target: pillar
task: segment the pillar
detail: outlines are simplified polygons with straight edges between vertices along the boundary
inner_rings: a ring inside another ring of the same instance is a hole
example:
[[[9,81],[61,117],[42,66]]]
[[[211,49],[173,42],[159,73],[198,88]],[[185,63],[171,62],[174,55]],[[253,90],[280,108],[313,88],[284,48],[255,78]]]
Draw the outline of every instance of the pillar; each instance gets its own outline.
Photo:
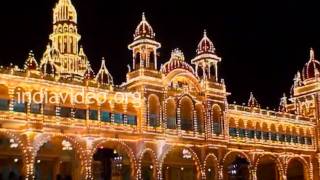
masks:
[[[216,168],[218,168],[218,180],[223,180],[224,179],[223,176],[223,165],[224,164],[220,165]]]

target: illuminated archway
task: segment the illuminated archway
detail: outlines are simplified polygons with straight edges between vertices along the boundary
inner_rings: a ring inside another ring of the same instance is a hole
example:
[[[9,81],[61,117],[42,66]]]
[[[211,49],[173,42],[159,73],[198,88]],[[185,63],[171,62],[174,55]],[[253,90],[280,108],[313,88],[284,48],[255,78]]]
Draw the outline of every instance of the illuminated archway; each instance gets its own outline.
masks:
[[[257,176],[257,180],[263,180],[267,178],[269,180],[277,180],[281,179],[282,176],[281,171],[282,173],[282,168],[281,164],[277,158],[276,156],[270,155],[266,154],[268,155],[262,155],[257,159],[256,166],[257,170],[256,171]]]
[[[287,180],[309,180],[308,166],[306,161],[298,157],[297,158],[293,158],[289,160],[287,167]]]
[[[218,160],[214,153],[209,153],[206,157],[203,165],[205,173],[206,179],[211,180],[217,180],[218,178]]]
[[[25,170],[23,167],[25,165],[26,161],[25,153],[21,153],[25,151],[25,147],[20,138],[17,136],[15,134],[3,131],[0,131],[0,179],[11,179],[15,178],[16,179],[20,178],[23,179],[26,174],[24,174]]]
[[[229,180],[245,179],[249,179],[250,175],[249,172],[249,168],[251,164],[251,162],[249,158],[246,154],[242,152],[233,151],[226,154],[223,160],[223,175],[224,179]]]
[[[92,163],[93,175],[94,179],[104,178],[125,179],[134,179],[136,176],[137,166],[137,162],[135,158],[134,154],[131,148],[125,143],[120,141],[109,139],[103,139],[97,140],[94,144],[94,148],[92,153],[93,157]]]
[[[62,135],[62,134],[53,135],[49,134],[43,134],[36,137],[33,144],[34,148],[35,164],[35,175],[36,179],[50,178],[55,179],[63,178],[70,179],[81,179],[82,175],[84,175],[86,164],[83,158],[84,146],[82,142],[76,138]]]
[[[203,175],[202,166],[198,157],[196,153],[190,148],[175,146],[173,147],[169,147],[163,154],[160,163],[160,169],[162,173],[162,179],[165,180],[193,180],[200,179]]]
[[[152,149],[148,148],[146,148],[141,154],[139,160],[139,166],[138,173],[139,179],[148,180],[154,180],[158,178],[159,176],[158,172],[159,168],[159,163],[156,154]]]

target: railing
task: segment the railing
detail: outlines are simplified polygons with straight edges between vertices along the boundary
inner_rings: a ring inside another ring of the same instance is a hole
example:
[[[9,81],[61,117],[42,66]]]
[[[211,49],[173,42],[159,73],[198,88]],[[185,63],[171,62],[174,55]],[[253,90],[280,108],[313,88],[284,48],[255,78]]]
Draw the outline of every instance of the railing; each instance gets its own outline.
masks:
[[[258,108],[254,108],[246,106],[242,106],[233,104],[231,104],[228,106],[229,110],[239,111],[241,112],[252,113],[256,115],[266,116],[274,118],[283,118],[292,120],[292,122],[296,122],[300,121],[307,122],[311,122],[314,120],[311,118],[305,117],[294,114],[292,114],[284,112],[280,112],[269,110],[262,109]]]

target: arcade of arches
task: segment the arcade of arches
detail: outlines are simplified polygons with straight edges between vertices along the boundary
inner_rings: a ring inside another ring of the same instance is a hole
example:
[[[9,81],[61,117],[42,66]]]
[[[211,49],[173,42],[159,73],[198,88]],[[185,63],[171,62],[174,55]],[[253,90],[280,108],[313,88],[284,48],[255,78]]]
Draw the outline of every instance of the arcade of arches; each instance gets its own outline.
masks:
[[[281,99],[279,110],[262,109],[251,92],[247,105],[228,104],[229,93],[224,80],[219,77],[218,64],[223,60],[217,53],[213,43],[205,30],[197,47],[195,57],[190,61],[180,49],[174,49],[169,60],[160,66],[158,62],[158,49],[162,46],[156,39],[155,34],[144,13],[134,33],[133,41],[128,47],[132,52],[132,63],[129,64],[125,82],[120,85],[115,85],[112,77],[103,58],[98,74],[93,72],[88,58],[79,44],[80,36],[77,25],[77,12],[71,0],[57,0],[53,13],[53,31],[49,38],[48,45],[40,61],[36,61],[34,53],[30,52],[22,70],[21,65],[11,64],[7,67],[0,65],[0,180],[15,180],[19,179],[34,180],[196,180],[204,179],[215,180],[320,180],[319,115],[319,82],[320,63],[315,59],[313,49],[310,50],[310,59],[303,68],[302,75],[298,72],[294,79],[290,101],[285,95]],[[65,98],[58,97],[56,102],[48,102],[55,94],[61,95]],[[89,94],[96,96],[92,104],[87,102]],[[72,92],[71,96],[80,94],[88,97],[65,97]],[[85,101],[77,104],[73,101],[81,99]],[[124,98],[118,98],[119,93]],[[34,98],[23,95],[28,94]]]
[[[0,177],[3,179],[11,178],[15,179],[32,175],[36,179],[44,179],[44,177],[52,179],[137,179],[153,180],[158,179],[174,180],[179,179],[184,180],[207,179],[220,180],[224,179],[237,180],[241,179],[262,180],[266,177],[271,180],[304,180],[318,179],[310,174],[312,170],[309,165],[311,161],[308,157],[294,156],[290,153],[286,154],[281,153],[267,154],[244,151],[219,151],[195,147],[173,146],[167,144],[163,144],[162,148],[152,143],[144,142],[123,142],[115,140],[101,139],[91,140],[60,136],[44,136],[38,139],[41,143],[36,143],[31,147],[32,151],[29,155],[32,160],[33,171],[27,170],[26,166],[27,158],[22,154],[22,150],[27,142],[24,135],[0,133]],[[137,149],[137,143],[144,149]],[[87,146],[90,141],[93,146]]]

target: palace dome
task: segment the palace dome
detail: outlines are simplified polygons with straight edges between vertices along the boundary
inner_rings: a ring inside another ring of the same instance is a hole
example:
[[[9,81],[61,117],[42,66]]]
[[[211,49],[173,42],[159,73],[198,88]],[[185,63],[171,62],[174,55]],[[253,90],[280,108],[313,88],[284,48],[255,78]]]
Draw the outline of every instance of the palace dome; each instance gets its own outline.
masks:
[[[142,20],[138,25],[135,31],[134,38],[134,39],[138,39],[142,37],[151,38],[149,39],[154,39],[155,35],[155,34],[152,27],[151,26],[147,21],[144,12],[142,15]]]
[[[206,53],[210,53],[214,54],[215,52],[215,48],[212,41],[208,38],[206,30],[205,29],[203,37],[199,43],[198,45],[197,52],[198,56],[200,54]]]
[[[173,70],[176,69],[183,69],[188,71],[194,74],[194,70],[192,66],[186,62],[185,63],[185,58],[183,52],[179,49],[177,48],[172,51],[170,60],[164,64],[161,68],[161,72],[167,74]]]
[[[310,52],[310,57],[309,61],[305,64],[303,69],[302,72],[302,76],[303,80],[306,80],[316,78],[314,77],[319,76],[320,69],[320,65],[319,61],[315,59],[314,55],[314,51],[311,47]]]

